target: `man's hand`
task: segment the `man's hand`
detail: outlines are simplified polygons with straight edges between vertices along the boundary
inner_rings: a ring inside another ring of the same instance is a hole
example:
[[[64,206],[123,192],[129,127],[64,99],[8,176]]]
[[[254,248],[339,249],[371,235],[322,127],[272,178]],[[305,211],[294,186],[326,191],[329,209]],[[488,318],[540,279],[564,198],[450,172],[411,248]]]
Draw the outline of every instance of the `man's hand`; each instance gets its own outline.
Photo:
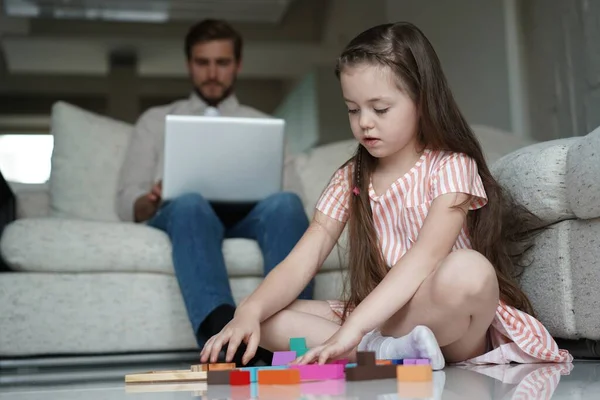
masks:
[[[162,198],[162,182],[158,181],[152,188],[150,192],[139,197],[136,201],[134,205],[134,216],[136,222],[140,222],[145,221],[153,217],[156,213],[160,205]]]

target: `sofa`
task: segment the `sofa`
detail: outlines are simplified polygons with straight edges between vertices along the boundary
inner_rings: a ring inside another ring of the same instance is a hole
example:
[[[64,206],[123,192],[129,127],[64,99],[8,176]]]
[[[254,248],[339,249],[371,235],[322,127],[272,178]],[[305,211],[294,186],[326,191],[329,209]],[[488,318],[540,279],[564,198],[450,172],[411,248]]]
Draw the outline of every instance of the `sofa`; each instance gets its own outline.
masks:
[[[12,185],[17,197],[17,219],[6,228],[0,240],[0,252],[12,271],[0,274],[0,357],[4,359],[74,355],[153,353],[193,350],[197,347],[173,271],[169,240],[163,232],[138,224],[120,222],[116,215],[114,200],[118,173],[132,126],[59,101],[52,109],[51,128],[55,140],[51,176],[47,185]],[[524,290],[530,295],[539,317],[554,335],[566,339],[600,339],[600,286],[598,269],[600,254],[597,240],[600,236],[600,180],[594,171],[600,171],[600,128],[587,136],[533,144],[488,127],[474,126],[495,174],[517,199],[529,206],[551,228],[540,236],[531,254],[532,262],[521,279]],[[284,188],[297,193],[302,199],[308,215],[312,216],[315,203],[333,173],[354,151],[354,139],[316,147],[291,159],[286,165]],[[239,302],[260,283],[262,276],[262,258],[256,242],[244,239],[227,239],[222,246],[235,300]],[[319,299],[338,298],[344,263],[340,251],[345,245],[342,237],[341,248],[333,251],[316,277],[315,297]]]

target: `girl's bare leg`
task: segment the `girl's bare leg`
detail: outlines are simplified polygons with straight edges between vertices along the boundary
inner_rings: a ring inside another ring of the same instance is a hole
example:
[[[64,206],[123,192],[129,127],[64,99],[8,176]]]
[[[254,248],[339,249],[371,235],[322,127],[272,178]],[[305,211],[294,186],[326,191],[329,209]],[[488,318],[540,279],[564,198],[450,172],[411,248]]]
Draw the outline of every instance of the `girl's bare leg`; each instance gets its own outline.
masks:
[[[487,342],[487,331],[494,317],[498,305],[499,291],[495,270],[485,257],[475,251],[467,250],[458,250],[449,255],[423,283],[410,301],[382,327],[382,335],[387,336],[400,337],[410,333],[415,326],[424,325],[432,329],[447,362],[459,362],[485,353]]]
[[[289,348],[289,338],[294,337],[305,337],[309,348],[312,348],[320,345],[331,337],[340,327],[341,322],[337,316],[331,310],[328,303],[324,301],[308,300],[297,300],[285,309],[274,315],[261,325],[261,335],[260,346],[271,351],[287,351]],[[354,352],[351,356],[353,362],[355,358]]]

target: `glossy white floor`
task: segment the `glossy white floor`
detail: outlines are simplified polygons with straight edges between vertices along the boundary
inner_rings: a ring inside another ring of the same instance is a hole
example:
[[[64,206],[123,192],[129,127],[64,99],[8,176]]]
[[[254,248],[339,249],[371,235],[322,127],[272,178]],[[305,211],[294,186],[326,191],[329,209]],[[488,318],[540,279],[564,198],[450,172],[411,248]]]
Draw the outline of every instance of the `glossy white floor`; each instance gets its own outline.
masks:
[[[24,385],[0,387],[0,399],[5,400],[96,400],[143,399],[164,400],[197,398],[206,399],[244,399],[251,398],[284,400],[289,399],[412,399],[503,399],[527,400],[534,399],[600,399],[600,362],[579,361],[572,364],[550,364],[498,366],[483,366],[472,368],[449,367],[434,374],[434,381],[428,384],[399,384],[394,380],[355,382],[334,381],[288,386],[258,386],[233,388],[226,386],[214,386],[208,387],[204,384],[125,386],[122,379],[82,384]]]

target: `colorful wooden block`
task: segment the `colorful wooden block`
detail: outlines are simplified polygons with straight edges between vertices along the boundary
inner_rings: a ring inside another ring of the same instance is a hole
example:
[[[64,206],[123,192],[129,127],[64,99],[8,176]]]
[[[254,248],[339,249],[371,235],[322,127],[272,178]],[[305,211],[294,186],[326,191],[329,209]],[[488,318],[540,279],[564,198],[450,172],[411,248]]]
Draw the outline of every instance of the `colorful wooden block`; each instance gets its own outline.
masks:
[[[405,360],[402,359],[393,359],[391,360],[393,365],[403,365],[403,361]]]
[[[289,367],[292,369],[298,369],[300,372],[300,378],[302,382],[307,381],[318,381],[327,380],[344,379],[344,365],[338,364],[327,364],[323,365],[315,364],[311,364],[309,365],[293,365]]]
[[[232,370],[231,372],[230,370],[230,384],[233,385],[248,385],[251,383],[250,378],[250,373],[251,372],[247,371]]]
[[[230,376],[231,370],[217,370],[211,371],[210,369],[207,373],[207,381],[209,385],[230,385]]]
[[[403,365],[416,365],[417,361],[416,359],[404,359]]]
[[[284,352],[273,352],[272,366],[281,366],[286,365],[293,361],[297,358],[296,352],[294,351],[288,351]]]
[[[249,371],[250,373],[250,379],[252,383],[258,382],[258,371],[261,370],[282,370],[287,369],[287,366],[262,366],[260,367],[245,367],[239,368],[239,370],[244,371]]]
[[[392,365],[392,364],[391,360],[376,360],[376,365]]]
[[[329,364],[338,364],[345,365],[349,364],[349,360],[347,359],[341,359],[339,360],[333,360],[328,363]]]
[[[296,369],[284,369],[280,370],[258,370],[258,383],[262,385],[264,384],[269,385],[292,385],[300,383],[300,371]]]
[[[308,350],[306,343],[306,339],[304,338],[290,338],[290,350],[296,352],[296,356],[299,357],[305,355]]]
[[[214,371],[223,371],[232,370],[236,368],[236,364],[234,363],[214,363],[210,364],[204,364],[192,365],[191,367],[192,371],[201,371],[206,372],[211,370]]]
[[[375,366],[376,364],[375,352],[357,352],[357,362],[358,366]]]
[[[430,365],[431,363],[429,359],[417,359],[416,361],[416,365]]]
[[[398,365],[400,366],[395,366],[396,370],[396,377],[398,381],[407,382],[425,382],[433,380],[433,374],[431,365]]]
[[[396,377],[396,370],[397,366],[393,365],[373,366],[358,366],[354,368],[346,369],[346,381],[358,381],[371,380],[388,379]]]
[[[190,382],[207,381],[207,372],[199,372],[188,370],[174,370],[166,371],[154,371],[143,373],[129,374],[125,376],[125,383],[140,383],[163,382]]]

